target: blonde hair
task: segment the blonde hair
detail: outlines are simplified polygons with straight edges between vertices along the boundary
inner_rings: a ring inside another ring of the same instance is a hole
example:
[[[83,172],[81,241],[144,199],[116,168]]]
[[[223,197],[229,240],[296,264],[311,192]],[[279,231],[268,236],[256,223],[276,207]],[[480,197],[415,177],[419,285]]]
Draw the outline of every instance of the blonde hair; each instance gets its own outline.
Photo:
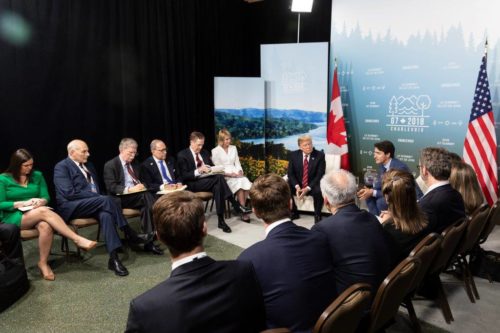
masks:
[[[480,187],[475,170],[468,164],[463,162],[456,162],[452,164],[451,174],[449,180],[451,186],[461,194],[464,201],[465,209],[467,215],[471,214],[484,203],[484,197]]]
[[[218,142],[218,143],[220,146],[225,139],[226,138],[231,137],[231,134],[225,127],[218,132],[218,138],[217,136]]]
[[[302,142],[307,141],[313,142],[312,141],[312,137],[310,135],[306,134],[299,136],[298,139],[298,146],[300,146]]]
[[[395,227],[404,233],[413,235],[416,234],[425,228],[427,224],[426,218],[420,209],[417,204],[415,182],[413,175],[409,172],[398,170],[392,170],[384,174],[382,192],[388,204],[388,209],[392,216]]]

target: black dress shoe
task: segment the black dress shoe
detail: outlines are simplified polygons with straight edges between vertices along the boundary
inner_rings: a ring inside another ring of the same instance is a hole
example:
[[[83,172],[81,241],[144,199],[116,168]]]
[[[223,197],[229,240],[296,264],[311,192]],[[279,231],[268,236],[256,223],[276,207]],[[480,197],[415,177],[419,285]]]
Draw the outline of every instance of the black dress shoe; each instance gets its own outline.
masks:
[[[155,255],[163,255],[164,253],[164,251],[153,243],[154,242],[151,242],[144,245],[144,250],[148,252],[150,252]]]
[[[236,204],[238,205],[234,206],[234,210],[235,210],[237,214],[248,214],[252,212],[252,210],[246,207],[241,205],[242,204]]]
[[[151,233],[137,234],[133,233],[128,235],[128,239],[130,243],[135,244],[145,244],[151,242],[152,242],[153,238],[154,238],[155,234],[154,232],[149,232]]]
[[[300,214],[299,216],[298,212],[294,211],[296,212],[291,212],[290,218],[291,220],[295,220],[300,218]]]
[[[110,257],[108,263],[108,269],[109,269],[115,272],[115,275],[120,276],[127,276],[129,273],[125,266],[124,266],[118,258],[114,258]]]
[[[222,231],[226,233],[230,233],[232,232],[231,228],[227,225],[223,219],[219,219],[218,224],[218,228],[222,229]]]

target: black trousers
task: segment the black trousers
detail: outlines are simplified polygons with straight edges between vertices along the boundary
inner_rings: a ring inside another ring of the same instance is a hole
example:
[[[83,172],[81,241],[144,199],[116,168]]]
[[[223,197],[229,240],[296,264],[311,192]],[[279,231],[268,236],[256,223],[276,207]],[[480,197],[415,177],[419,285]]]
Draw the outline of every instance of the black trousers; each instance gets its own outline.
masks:
[[[11,259],[23,259],[23,254],[20,236],[20,229],[16,225],[0,222],[0,247],[2,251],[5,255]]]
[[[128,194],[117,197],[119,200],[122,208],[139,209],[141,212],[141,225],[143,233],[149,233],[155,230],[153,223],[152,214],[152,207],[155,202],[157,198],[153,193],[147,191],[145,192]]]
[[[191,181],[186,182],[188,189],[193,192],[211,192],[213,196],[215,202],[217,214],[220,215],[224,214],[225,210],[225,200],[229,198],[233,195],[227,184],[225,179],[223,175],[213,175],[207,177],[201,178]]]

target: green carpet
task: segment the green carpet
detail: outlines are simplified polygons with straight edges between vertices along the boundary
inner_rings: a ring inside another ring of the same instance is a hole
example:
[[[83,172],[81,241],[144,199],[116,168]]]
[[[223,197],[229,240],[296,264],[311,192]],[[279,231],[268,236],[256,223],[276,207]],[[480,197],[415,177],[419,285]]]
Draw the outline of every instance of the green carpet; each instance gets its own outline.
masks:
[[[84,259],[67,261],[60,251],[60,237],[56,236],[52,249],[51,265],[56,275],[56,281],[50,282],[42,279],[36,266],[38,258],[38,248],[36,240],[24,242],[23,246],[31,287],[27,294],[9,309],[0,314],[0,333],[19,332],[35,332],[39,333],[50,332],[123,332],[125,328],[130,300],[164,280],[170,275],[171,263],[168,255],[154,256],[144,252],[127,249],[120,256],[130,273],[127,277],[116,277],[113,272],[107,269],[108,256],[103,243],[89,253],[84,253]],[[241,252],[242,248],[208,235],[205,241],[205,249],[208,255],[218,260],[226,260],[235,259]],[[409,324],[404,315],[396,319],[396,324],[388,329],[388,333],[412,332]],[[440,333],[446,331],[422,322],[422,331]],[[95,240],[96,228],[92,227],[81,230],[83,234]]]
[[[55,255],[51,256],[51,266],[56,275],[56,281],[50,282],[42,279],[37,269],[38,249],[36,240],[24,242],[23,246],[31,287],[27,294],[15,304],[0,315],[0,332],[124,332],[128,315],[129,301],[167,278],[170,274],[171,264],[168,255],[156,256],[142,252],[137,252],[127,249],[120,257],[130,273],[127,277],[116,277],[113,272],[107,269],[108,256],[102,243],[95,249],[84,255],[84,260],[67,262],[64,256],[60,256],[60,237],[56,237],[52,248]],[[235,259],[243,249],[208,235],[205,241],[205,249],[208,255],[219,260]],[[88,234],[88,231],[81,234]]]

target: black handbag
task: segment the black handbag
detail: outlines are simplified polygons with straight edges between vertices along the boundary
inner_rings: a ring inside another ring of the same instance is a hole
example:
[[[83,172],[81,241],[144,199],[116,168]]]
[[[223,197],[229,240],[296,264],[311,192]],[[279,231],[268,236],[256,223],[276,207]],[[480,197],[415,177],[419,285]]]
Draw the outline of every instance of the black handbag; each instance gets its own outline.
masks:
[[[0,312],[2,312],[14,303],[26,293],[29,289],[30,285],[22,258],[16,259],[12,259],[8,257],[0,250]]]

